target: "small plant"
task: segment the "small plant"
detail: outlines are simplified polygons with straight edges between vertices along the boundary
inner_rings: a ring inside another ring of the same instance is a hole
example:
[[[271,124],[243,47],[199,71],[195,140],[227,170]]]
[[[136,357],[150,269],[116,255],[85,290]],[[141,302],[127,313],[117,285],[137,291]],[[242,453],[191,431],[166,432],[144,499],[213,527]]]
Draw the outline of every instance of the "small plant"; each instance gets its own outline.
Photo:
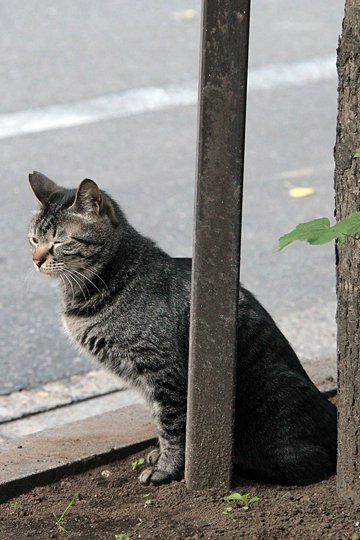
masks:
[[[131,464],[132,469],[133,471],[137,469],[139,466],[143,465],[145,461],[144,458],[141,457],[134,460]]]
[[[360,158],[360,148],[358,148],[355,152],[353,157],[356,158]]]
[[[130,540],[128,535],[124,533],[120,533],[122,534],[115,534],[115,540]]]
[[[242,504],[242,508],[245,510],[248,510],[250,506],[251,506],[256,503],[260,500],[259,497],[255,496],[252,497],[250,493],[241,494],[237,492],[232,492],[231,494],[224,497],[223,498],[224,502],[229,503],[229,502],[238,501]],[[224,513],[228,514],[232,511],[232,507],[229,506],[225,508]]]
[[[226,507],[225,506],[223,513],[227,515],[231,513],[233,510],[234,509],[230,506]]]
[[[143,496],[145,500],[144,505],[145,508],[153,505],[153,500],[151,498],[151,493],[146,493],[148,494],[144,494]]]
[[[68,532],[63,525],[64,519],[66,515],[74,503],[78,496],[77,493],[68,504],[65,509],[62,513],[60,517],[56,517],[58,516],[53,511],[53,515],[55,519],[56,525],[59,531],[59,532],[67,534]]]

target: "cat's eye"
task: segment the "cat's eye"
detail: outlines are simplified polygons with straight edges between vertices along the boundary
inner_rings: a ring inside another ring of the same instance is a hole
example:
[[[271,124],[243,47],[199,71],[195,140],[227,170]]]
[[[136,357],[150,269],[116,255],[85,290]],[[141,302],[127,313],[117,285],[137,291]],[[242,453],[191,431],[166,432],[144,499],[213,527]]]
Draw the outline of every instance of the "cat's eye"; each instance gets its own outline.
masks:
[[[59,241],[55,241],[53,244],[54,248],[55,247],[62,244],[64,242]]]
[[[38,245],[39,241],[36,237],[30,237],[30,242],[34,245]]]

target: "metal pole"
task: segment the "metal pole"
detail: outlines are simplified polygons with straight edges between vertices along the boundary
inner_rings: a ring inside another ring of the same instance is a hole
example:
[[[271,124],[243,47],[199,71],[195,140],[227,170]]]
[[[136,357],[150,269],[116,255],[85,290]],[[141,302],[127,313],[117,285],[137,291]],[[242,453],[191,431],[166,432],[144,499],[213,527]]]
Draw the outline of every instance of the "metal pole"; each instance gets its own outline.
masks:
[[[201,70],[199,98],[198,155],[195,212],[194,248],[192,278],[192,303],[190,319],[190,350],[185,478],[189,489],[201,489],[223,485],[230,487],[232,475],[237,344],[236,324],[239,286],[241,214],[244,150],[250,0],[203,0]]]

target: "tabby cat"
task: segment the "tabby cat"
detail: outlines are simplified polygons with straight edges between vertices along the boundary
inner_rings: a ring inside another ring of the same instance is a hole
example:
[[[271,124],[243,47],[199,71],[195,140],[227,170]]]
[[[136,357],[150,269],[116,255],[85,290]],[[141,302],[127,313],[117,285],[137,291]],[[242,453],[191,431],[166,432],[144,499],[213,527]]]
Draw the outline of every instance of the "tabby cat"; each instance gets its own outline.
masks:
[[[131,226],[115,201],[91,180],[84,179],[77,189],[61,188],[41,173],[29,174],[30,185],[41,206],[30,226],[29,239],[32,246],[34,267],[42,273],[61,280],[63,296],[63,319],[66,331],[79,348],[141,392],[151,406],[159,437],[158,449],[148,455],[148,465],[139,476],[142,484],[160,484],[183,477],[186,420],[189,317],[191,259],[173,259]],[[336,472],[336,408],[317,389],[306,374],[293,350],[270,316],[249,291],[241,287],[238,314],[238,351],[235,453],[236,463],[243,473],[260,480],[286,484],[304,484],[319,481]]]

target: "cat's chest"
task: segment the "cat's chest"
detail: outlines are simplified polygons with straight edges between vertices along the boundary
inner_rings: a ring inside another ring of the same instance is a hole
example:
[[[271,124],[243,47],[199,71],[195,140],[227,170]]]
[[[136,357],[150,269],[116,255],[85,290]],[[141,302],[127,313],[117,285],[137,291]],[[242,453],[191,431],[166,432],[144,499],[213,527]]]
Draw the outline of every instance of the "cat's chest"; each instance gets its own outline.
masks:
[[[66,334],[70,337],[71,340],[82,352],[114,370],[121,357],[124,368],[126,367],[127,360],[131,360],[132,364],[136,363],[136,356],[131,346],[132,340],[125,328],[122,328],[119,323],[117,326],[109,324],[107,320],[100,320],[97,318],[88,318],[64,315],[63,322]]]
[[[108,355],[113,341],[110,334],[101,322],[90,319],[64,316],[63,319],[64,328],[66,333],[75,344],[84,352],[93,356],[98,360],[102,361]]]
[[[82,351],[118,376],[126,383],[140,390],[145,397],[149,400],[152,393],[152,387],[149,383],[145,368],[146,361],[134,345],[132,337],[125,331],[125,335],[120,332],[118,328],[112,331],[107,324],[102,324],[98,321],[64,316],[63,321],[64,327],[66,332],[70,338]]]

